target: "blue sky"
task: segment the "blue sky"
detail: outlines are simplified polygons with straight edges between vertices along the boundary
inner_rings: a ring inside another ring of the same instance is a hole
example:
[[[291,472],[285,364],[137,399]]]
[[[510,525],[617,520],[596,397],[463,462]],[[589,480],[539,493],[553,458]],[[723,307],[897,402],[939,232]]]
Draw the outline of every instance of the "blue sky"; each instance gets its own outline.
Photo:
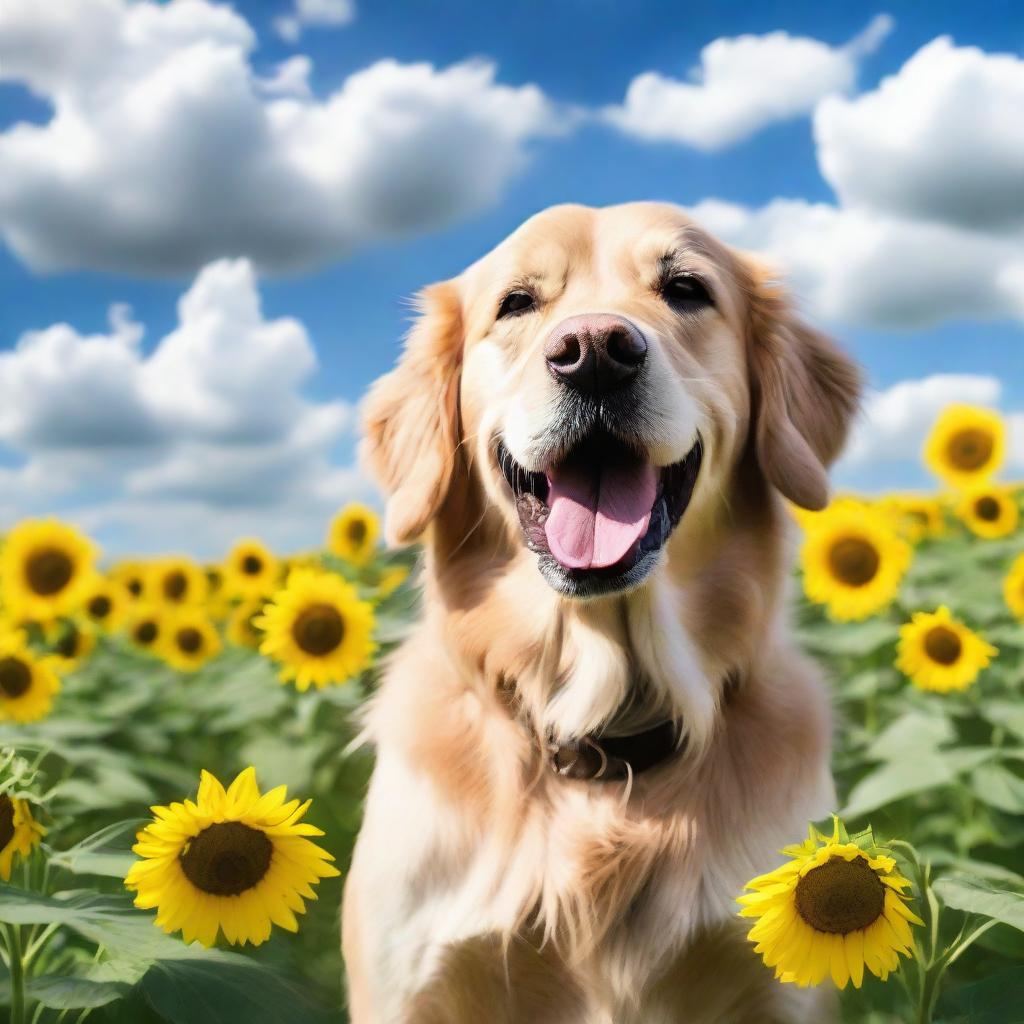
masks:
[[[84,523],[112,549],[188,547],[210,554],[237,532],[260,532],[286,547],[314,542],[329,508],[348,494],[370,493],[353,468],[352,405],[396,357],[411,295],[426,283],[455,274],[538,209],[563,201],[603,204],[656,197],[707,212],[708,226],[740,245],[767,249],[792,268],[803,304],[864,362],[877,395],[839,482],[865,488],[929,485],[913,454],[938,403],[959,397],[1001,407],[1024,440],[1024,149],[1012,140],[1024,122],[1024,9],[1006,3],[849,5],[566,2],[494,4],[321,2],[331,12],[282,38],[281,18],[301,18],[302,0],[238,0],[232,18],[203,0],[59,0],[63,17],[43,16],[39,2],[9,0],[0,16],[0,183],[0,348],[26,348],[25,334],[66,322],[72,335],[31,340],[32,356],[0,356],[0,400],[25,407],[0,419],[3,518],[58,510]],[[280,177],[279,153],[254,148],[254,164],[266,157],[266,178],[218,177],[234,152],[267,144],[250,124],[254,112],[284,99],[309,112],[373,67],[357,101],[329,125],[302,114],[298,152],[317,183],[326,175],[338,203],[358,207],[379,184],[381,211],[347,213],[322,231],[293,177]],[[704,112],[730,97],[681,94],[710,43],[773,33],[819,46],[768,60],[736,110],[710,114],[699,138],[663,128],[663,109]],[[439,89],[418,135],[389,162],[388,143],[360,155],[360,124],[377,125],[396,81],[416,95],[414,66],[426,63],[425,90]],[[252,337],[233,332],[228,316],[208,331],[206,313],[258,295],[263,311],[249,330],[265,341],[249,395],[235,394],[223,366],[250,360]],[[661,83],[656,109],[638,107],[626,128],[599,113],[623,105],[632,80],[646,73]],[[216,257],[253,257],[253,268],[210,270],[189,329],[179,329],[178,300]],[[743,119],[781,64],[793,73],[778,102],[800,108]],[[110,338],[109,308],[130,305],[133,328],[79,360],[88,335]],[[435,218],[414,207],[421,172],[449,207]],[[882,13],[888,22],[843,63],[837,55]],[[222,368],[190,378],[177,347]],[[166,154],[179,152],[204,169],[187,188],[189,167],[175,175]],[[445,72],[479,61],[491,69],[459,84]],[[281,353],[291,353],[307,370],[281,384]],[[281,469],[254,470],[261,444],[276,450]],[[125,390],[140,387],[142,412],[109,382],[123,369]],[[320,475],[322,487],[312,495],[289,466]],[[480,118],[509,125],[491,136],[476,129]],[[903,83],[900,95],[879,89],[888,75]],[[290,409],[304,437],[286,437]],[[288,60],[294,75],[266,85]],[[181,96],[209,74],[206,93]],[[271,405],[280,413],[278,426],[260,419]],[[169,68],[160,80],[146,72],[162,60]],[[971,161],[995,168],[984,182]],[[141,369],[159,344],[161,364]],[[128,20],[129,5],[153,16]],[[223,103],[242,85],[253,94]],[[206,400],[184,401],[191,387]]]

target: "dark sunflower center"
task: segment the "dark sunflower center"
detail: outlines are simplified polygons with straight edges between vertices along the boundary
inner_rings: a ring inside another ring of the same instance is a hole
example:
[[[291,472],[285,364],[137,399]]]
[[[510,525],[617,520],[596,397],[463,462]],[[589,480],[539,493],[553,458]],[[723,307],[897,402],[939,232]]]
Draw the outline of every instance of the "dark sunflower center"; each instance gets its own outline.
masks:
[[[127,589],[134,597],[138,597],[142,592],[143,586],[142,581],[138,578],[131,578],[127,583]]]
[[[179,648],[186,654],[193,654],[199,651],[203,644],[203,637],[200,631],[193,627],[185,627],[178,630],[176,634],[176,641]]]
[[[951,464],[958,469],[968,471],[975,471],[986,465],[993,454],[994,442],[990,434],[980,429],[969,428],[952,435],[947,446],[947,456]]]
[[[188,844],[180,856],[181,867],[189,881],[200,890],[218,896],[236,896],[256,886],[265,876],[270,866],[273,850],[272,842],[264,832],[238,822],[222,822],[208,826]]]
[[[361,545],[367,537],[368,529],[366,522],[362,520],[357,519],[350,522],[347,527],[347,535],[351,542],[357,545]]]
[[[875,922],[884,911],[885,887],[875,872],[861,856],[849,862],[840,857],[834,857],[824,864],[812,869],[798,882],[795,893],[796,910],[806,923],[819,932],[844,935],[865,929]]]
[[[78,652],[79,648],[80,635],[78,630],[73,626],[69,626],[68,628],[58,641],[55,647],[59,655],[68,659],[74,658]]]
[[[172,601],[181,601],[185,594],[188,588],[188,580],[183,572],[176,570],[169,573],[164,577],[163,584],[163,591],[166,598]]]
[[[8,699],[16,699],[20,697],[30,688],[32,679],[31,670],[25,662],[15,657],[5,657],[0,660],[0,690]]]
[[[96,595],[90,601],[88,605],[89,614],[94,618],[99,619],[104,619],[110,614],[112,607],[110,599],[105,595]]]
[[[314,656],[324,656],[336,649],[344,638],[345,626],[343,618],[335,608],[326,604],[316,604],[308,607],[297,616],[292,627],[292,635],[297,645],[305,652]]]
[[[249,554],[243,560],[242,565],[242,569],[245,574],[252,575],[257,575],[263,570],[263,563],[262,559],[255,555]]]
[[[871,581],[877,573],[880,563],[878,551],[873,545],[861,538],[847,537],[836,542],[829,551],[829,563],[834,576],[846,585],[856,587],[865,585]]]
[[[44,596],[51,596],[58,593],[66,587],[73,575],[74,565],[67,553],[57,548],[45,548],[35,551],[28,559],[26,565],[26,577],[30,588],[37,594]]]
[[[999,519],[1000,511],[1000,507],[998,501],[994,498],[990,496],[984,496],[976,500],[974,507],[976,515],[981,519],[987,522],[993,522]]]
[[[151,644],[156,640],[158,633],[158,628],[155,622],[151,620],[146,620],[141,622],[135,627],[134,636],[136,642],[147,646]]]
[[[926,653],[931,660],[947,666],[955,664],[961,655],[962,649],[962,644],[957,632],[945,626],[936,626],[931,628],[925,637],[924,646]]]
[[[6,848],[13,838],[15,833],[14,824],[14,808],[13,803],[9,796],[3,793],[0,797],[0,851]]]

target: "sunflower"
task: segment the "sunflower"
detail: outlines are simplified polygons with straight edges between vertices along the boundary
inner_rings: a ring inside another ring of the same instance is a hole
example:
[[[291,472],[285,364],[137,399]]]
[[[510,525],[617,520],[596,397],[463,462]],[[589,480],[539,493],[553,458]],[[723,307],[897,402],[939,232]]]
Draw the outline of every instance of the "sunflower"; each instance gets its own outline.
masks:
[[[144,650],[157,654],[161,649],[161,641],[166,628],[167,614],[155,606],[141,603],[133,607],[127,622],[126,632],[136,646]]]
[[[15,618],[47,622],[76,609],[92,576],[95,551],[91,542],[74,528],[53,519],[23,521],[8,533],[0,560],[0,578],[4,605]]]
[[[156,818],[140,832],[133,850],[142,859],[133,864],[125,880],[126,887],[136,892],[135,905],[144,909],[157,908],[156,924],[168,933],[181,932],[184,940],[212,947],[220,930],[228,943],[259,945],[268,939],[273,923],[290,931],[298,930],[295,914],[305,912],[305,899],[317,899],[312,888],[320,879],[339,875],[330,855],[307,837],[323,835],[322,831],[301,821],[311,802],[287,801],[285,785],[261,795],[252,766],[240,773],[226,792],[217,778],[203,770],[196,800],[153,808]]]
[[[254,623],[254,619],[261,615],[267,602],[267,598],[257,598],[244,601],[234,607],[228,620],[226,635],[229,642],[237,646],[258,650],[264,638],[263,632]]]
[[[69,673],[78,667],[95,649],[96,639],[93,633],[72,620],[64,620],[47,628],[44,634],[51,648],[51,658],[61,673]]]
[[[146,587],[150,574],[148,567],[139,562],[120,562],[110,570],[109,577],[122,586],[127,593],[130,600],[139,601],[147,599]]]
[[[258,597],[274,589],[277,583],[279,570],[277,559],[260,541],[252,539],[239,541],[230,552],[224,565],[224,588],[233,595],[241,597]]]
[[[837,819],[831,837],[810,828],[807,841],[781,850],[790,860],[747,884],[751,893],[739,897],[741,916],[757,919],[748,935],[767,966],[774,968],[777,979],[803,987],[818,984],[830,975],[838,988],[861,987],[865,967],[883,981],[898,967],[900,954],[909,956],[914,943],[909,924],[924,924],[906,904],[910,882],[897,873],[895,860],[866,833],[852,843]]]
[[[224,583],[224,574],[222,568],[217,565],[208,564],[203,568],[207,579],[207,589],[208,597],[211,598],[218,596],[223,589]]]
[[[328,537],[328,546],[331,551],[354,565],[365,565],[373,554],[379,532],[379,521],[374,512],[366,506],[358,503],[350,503],[331,521]]]
[[[178,557],[160,559],[150,568],[146,585],[146,591],[154,601],[173,606],[199,605],[206,599],[208,585],[206,575],[201,568],[189,559]]]
[[[330,683],[342,683],[370,665],[375,646],[371,637],[374,623],[372,605],[358,598],[355,588],[336,575],[308,570],[296,570],[290,575],[285,588],[277,593],[262,615],[254,620],[254,625],[266,634],[259,650],[282,664],[282,681],[294,680],[299,691],[306,691],[311,684],[321,688]]]
[[[847,621],[864,619],[880,610],[894,598],[910,560],[910,548],[896,533],[884,515],[860,503],[839,501],[821,513],[807,533],[801,554],[805,591],[811,600],[826,605],[829,615],[836,620]]]
[[[1019,521],[1019,507],[1013,495],[1007,488],[990,485],[972,488],[964,493],[957,506],[957,514],[967,527],[977,536],[988,539],[1004,537],[1015,531]]]
[[[29,858],[33,850],[40,842],[45,829],[34,821],[29,803],[24,800],[12,797],[5,793],[0,795],[0,879],[7,883],[10,879],[16,853],[22,860]]]
[[[221,567],[217,565],[206,565],[204,569],[207,581],[207,596],[205,605],[207,613],[214,622],[220,623],[227,619],[235,603],[233,595],[226,588],[224,574]]]
[[[1024,554],[1020,554],[1014,561],[1004,581],[1004,595],[1007,605],[1011,611],[1019,620],[1024,621]]]
[[[160,651],[167,662],[174,668],[188,672],[195,671],[221,650],[220,637],[206,613],[202,609],[182,608],[169,616],[162,636]]]
[[[35,721],[44,717],[50,712],[56,694],[60,689],[60,681],[50,658],[38,658],[27,647],[22,637],[16,634],[0,635],[0,720],[10,719],[22,723]]]
[[[950,486],[960,489],[985,481],[997,471],[1003,461],[1005,448],[1005,426],[999,415],[986,409],[960,404],[953,404],[946,407],[935,424],[925,444],[924,459],[929,468]]]
[[[896,667],[908,677],[917,688],[930,691],[943,692],[966,689],[975,682],[979,674],[998,653],[997,649],[967,627],[952,617],[948,607],[940,606],[935,613],[918,612],[914,614],[911,622],[901,627],[897,651]]]
[[[945,526],[942,504],[937,498],[911,494],[891,495],[879,503],[879,508],[890,516],[898,533],[913,544],[939,536],[943,533]]]
[[[119,582],[111,578],[97,577],[85,594],[82,606],[82,612],[92,623],[108,632],[113,632],[120,628],[127,614],[132,599],[124,586]]]

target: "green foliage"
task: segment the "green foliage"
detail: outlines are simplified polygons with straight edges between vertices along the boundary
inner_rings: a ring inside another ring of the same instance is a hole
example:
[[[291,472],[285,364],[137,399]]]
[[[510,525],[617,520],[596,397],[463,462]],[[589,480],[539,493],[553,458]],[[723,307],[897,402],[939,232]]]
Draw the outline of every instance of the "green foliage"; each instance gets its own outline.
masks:
[[[1013,558],[1024,548],[1020,535],[1005,541],[981,541],[954,527],[946,536],[920,543],[896,603],[884,613],[862,623],[830,622],[817,607],[802,601],[797,613],[801,642],[825,665],[833,692],[837,719],[835,765],[842,814],[852,829],[871,823],[878,838],[912,842],[923,878],[907,867],[920,892],[913,905],[930,926],[919,938],[919,960],[902,971],[904,985],[866,982],[863,990],[843,992],[844,1020],[852,1024],[892,1024],[933,1019],[948,1024],[1024,1021],[1021,962],[1024,944],[1017,930],[1024,919],[1024,706],[1024,626],[1014,620],[1003,599],[1003,580]],[[933,611],[944,603],[966,624],[999,648],[999,655],[967,691],[944,694],[919,691],[894,668],[899,629],[917,611]],[[919,1003],[924,985],[933,1016],[920,1016]]]
[[[109,636],[79,670],[67,677],[53,715],[31,726],[0,722],[0,792],[29,801],[48,830],[42,852],[0,889],[0,927],[8,949],[17,944],[26,968],[19,983],[0,965],[0,1005],[19,984],[39,1024],[87,1018],[92,1024],[343,1021],[338,925],[341,879],[324,880],[296,935],[276,933],[258,950],[190,947],[154,928],[152,914],[134,908],[123,886],[135,833],[148,819],[148,807],[194,794],[202,767],[226,782],[251,763],[265,786],[287,784],[294,796],[314,798],[307,820],[326,831],[321,843],[346,871],[372,763],[368,752],[350,749],[358,733],[356,711],[378,685],[375,670],[341,687],[301,694],[279,684],[274,667],[253,651],[231,647],[195,674],[183,675]],[[834,623],[805,601],[796,610],[801,644],[824,664],[833,690],[838,729],[834,763],[845,835],[866,847],[891,842],[917,891],[913,906],[925,920],[915,961],[885,985],[873,977],[843,993],[844,1020],[863,1024],[935,1020],[945,1024],[1024,1023],[1024,706],[1024,626],[1014,621],[1001,599],[1002,576],[1021,542],[974,541],[960,531],[920,545],[896,605],[862,623]],[[893,668],[900,627],[917,610],[931,611],[942,603],[1001,650],[975,685],[963,693],[920,693]],[[416,611],[418,590],[407,583],[376,604],[376,635],[383,656],[402,639]],[[360,570],[325,555],[325,567],[342,573],[369,597],[382,570],[408,558],[383,558]]]

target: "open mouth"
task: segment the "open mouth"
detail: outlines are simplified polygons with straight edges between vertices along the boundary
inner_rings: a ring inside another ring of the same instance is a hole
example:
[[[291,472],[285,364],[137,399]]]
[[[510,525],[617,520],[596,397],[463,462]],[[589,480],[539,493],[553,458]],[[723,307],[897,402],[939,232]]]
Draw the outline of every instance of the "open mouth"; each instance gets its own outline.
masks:
[[[530,472],[518,463],[499,439],[497,450],[498,464],[513,493],[527,547],[538,554],[541,573],[555,589],[570,596],[585,597],[626,589],[640,583],[655,565],[659,553],[689,505],[702,460],[700,436],[684,459],[666,467],[654,467],[643,453],[602,430],[584,439],[543,472]]]

